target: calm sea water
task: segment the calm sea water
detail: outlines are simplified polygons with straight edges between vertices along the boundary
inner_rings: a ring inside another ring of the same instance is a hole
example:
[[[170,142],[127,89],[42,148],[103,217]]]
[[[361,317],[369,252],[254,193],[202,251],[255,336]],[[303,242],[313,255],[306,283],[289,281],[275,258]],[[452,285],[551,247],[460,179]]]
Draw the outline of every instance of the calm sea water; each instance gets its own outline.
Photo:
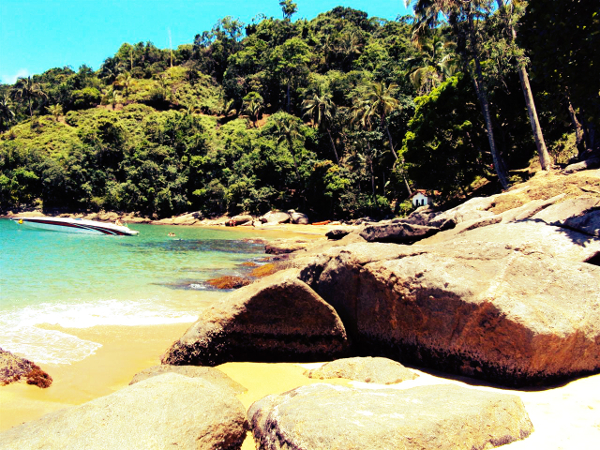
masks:
[[[139,225],[129,226],[141,233],[137,236],[125,237],[83,235],[28,229],[8,220],[0,219],[0,347],[22,355],[39,363],[69,364],[87,357],[99,347],[97,343],[82,340],[66,333],[41,329],[42,324],[58,325],[68,328],[82,328],[100,325],[124,325],[128,326],[194,322],[200,309],[224,294],[207,289],[203,282],[212,277],[239,272],[241,262],[263,257],[264,246],[241,241],[251,234],[235,230],[217,230],[200,228]],[[169,232],[175,233],[176,237],[167,237]]]

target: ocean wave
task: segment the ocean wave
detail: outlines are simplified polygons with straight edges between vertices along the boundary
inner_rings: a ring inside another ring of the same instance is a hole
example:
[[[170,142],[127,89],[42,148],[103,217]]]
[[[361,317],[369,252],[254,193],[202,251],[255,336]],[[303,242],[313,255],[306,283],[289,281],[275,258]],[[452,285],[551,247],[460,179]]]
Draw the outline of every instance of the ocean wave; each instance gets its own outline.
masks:
[[[158,304],[151,300],[128,301],[108,300],[101,300],[93,302],[71,303],[46,303],[18,308],[11,311],[0,311],[0,347],[25,357],[39,363],[70,364],[84,359],[94,353],[101,345],[63,332],[43,329],[37,326],[44,324],[58,326],[65,328],[86,328],[105,325],[122,326],[144,326],[194,322],[198,316],[184,311],[178,311],[163,304]]]

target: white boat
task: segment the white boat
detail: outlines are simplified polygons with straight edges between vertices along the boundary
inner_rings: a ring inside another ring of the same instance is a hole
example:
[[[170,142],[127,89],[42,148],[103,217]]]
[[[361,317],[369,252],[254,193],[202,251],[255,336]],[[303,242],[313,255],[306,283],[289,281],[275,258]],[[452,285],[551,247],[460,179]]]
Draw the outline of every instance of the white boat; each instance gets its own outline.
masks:
[[[51,231],[57,231],[73,233],[100,234],[109,235],[126,236],[137,235],[139,231],[131,230],[125,226],[115,224],[83,219],[47,217],[19,217],[11,219],[16,223],[27,227]]]

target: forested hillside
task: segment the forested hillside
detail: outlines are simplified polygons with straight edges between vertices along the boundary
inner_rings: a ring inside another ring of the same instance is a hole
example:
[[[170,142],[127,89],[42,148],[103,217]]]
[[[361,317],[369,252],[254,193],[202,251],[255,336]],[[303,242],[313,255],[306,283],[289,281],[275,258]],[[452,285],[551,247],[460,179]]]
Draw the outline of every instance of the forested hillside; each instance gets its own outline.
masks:
[[[273,209],[300,209],[315,218],[378,216],[405,212],[411,203],[405,201],[415,189],[435,190],[440,201],[463,195],[487,181],[495,189],[507,188],[534,157],[544,169],[597,153],[600,147],[600,22],[597,0],[463,1],[415,0],[412,5],[416,14],[387,21],[341,6],[310,20],[294,20],[299,4],[283,0],[282,18],[262,17],[246,25],[228,16],[177,49],[159,49],[150,42],[124,44],[95,71],[88,66],[55,68],[0,88],[0,206],[3,210],[30,205],[76,209],[133,211],[160,218],[189,211],[201,211],[207,215],[243,212],[260,213]]]

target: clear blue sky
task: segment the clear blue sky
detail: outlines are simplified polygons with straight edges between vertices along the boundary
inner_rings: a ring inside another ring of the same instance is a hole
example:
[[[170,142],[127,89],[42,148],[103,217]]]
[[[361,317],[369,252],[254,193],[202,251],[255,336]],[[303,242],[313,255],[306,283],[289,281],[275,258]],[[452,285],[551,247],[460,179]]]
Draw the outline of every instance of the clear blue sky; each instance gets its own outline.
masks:
[[[223,1],[201,0],[0,0],[0,82],[13,83],[17,77],[41,73],[53,67],[72,66],[75,70],[84,63],[97,70],[106,57],[113,56],[123,42],[133,43],[151,41],[159,48],[169,48],[169,29],[173,47],[192,42],[196,34],[211,29],[218,19],[231,16],[249,24],[257,14],[281,18],[280,0],[235,0]],[[297,0],[298,12],[292,19],[303,18],[310,19],[337,6],[345,6],[365,11],[371,16],[393,19],[408,12],[402,0]]]

